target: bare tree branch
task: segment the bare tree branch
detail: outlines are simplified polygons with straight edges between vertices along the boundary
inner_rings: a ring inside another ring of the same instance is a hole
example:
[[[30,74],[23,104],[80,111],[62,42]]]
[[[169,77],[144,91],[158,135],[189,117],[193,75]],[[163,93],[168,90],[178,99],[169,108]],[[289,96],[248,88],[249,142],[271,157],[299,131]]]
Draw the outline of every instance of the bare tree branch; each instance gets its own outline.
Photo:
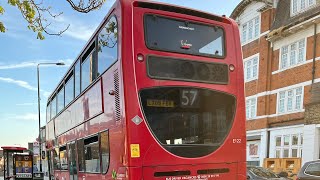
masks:
[[[59,36],[65,32],[70,26],[70,24],[65,28],[57,32],[52,32],[49,27],[52,23],[47,21],[46,17],[53,19],[58,17],[63,14],[62,12],[55,14],[51,12],[51,7],[45,7],[43,4],[43,0],[8,0],[8,4],[15,6],[20,10],[22,16],[28,23],[28,28],[33,31],[37,33],[37,39],[44,39],[43,32],[48,35],[54,35]],[[87,13],[93,10],[99,9],[103,5],[106,0],[66,0],[71,6],[75,10],[82,13]],[[0,32],[5,32],[5,28],[2,22],[0,20]],[[0,6],[0,15],[3,14],[4,10],[2,6]]]
[[[66,0],[71,6],[73,9],[79,12],[83,13],[87,13],[93,10],[99,9],[104,3],[107,0],[87,0],[85,4],[84,0],[79,0],[79,1],[78,5],[75,4],[73,0]]]

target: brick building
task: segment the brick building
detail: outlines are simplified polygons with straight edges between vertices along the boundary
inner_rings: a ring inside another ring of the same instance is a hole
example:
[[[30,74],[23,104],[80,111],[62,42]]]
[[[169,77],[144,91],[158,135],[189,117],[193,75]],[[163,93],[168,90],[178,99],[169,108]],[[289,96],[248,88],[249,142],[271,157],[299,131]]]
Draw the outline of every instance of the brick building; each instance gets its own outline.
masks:
[[[243,54],[245,78],[246,108],[247,122],[246,126],[247,132],[247,160],[249,164],[262,166],[264,158],[302,157],[302,162],[319,159],[320,139],[320,60],[320,0],[242,0],[231,14],[231,18],[235,19],[239,25]]]

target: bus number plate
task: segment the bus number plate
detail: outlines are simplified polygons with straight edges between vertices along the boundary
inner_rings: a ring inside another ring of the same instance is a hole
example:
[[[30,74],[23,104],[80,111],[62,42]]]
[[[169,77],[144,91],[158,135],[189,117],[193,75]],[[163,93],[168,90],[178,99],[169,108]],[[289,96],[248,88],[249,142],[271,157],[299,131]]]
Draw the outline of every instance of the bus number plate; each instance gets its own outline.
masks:
[[[174,107],[174,101],[166,100],[162,100],[148,99],[147,102],[147,106],[152,107]]]

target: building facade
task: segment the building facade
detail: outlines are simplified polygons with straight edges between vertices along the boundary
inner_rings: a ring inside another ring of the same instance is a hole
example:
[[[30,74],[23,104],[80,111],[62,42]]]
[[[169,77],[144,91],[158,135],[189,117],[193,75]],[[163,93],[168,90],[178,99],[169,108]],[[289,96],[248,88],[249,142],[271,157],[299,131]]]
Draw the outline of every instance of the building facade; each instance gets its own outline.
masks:
[[[245,81],[247,129],[247,158],[248,164],[262,166],[265,158],[278,158],[297,157],[302,159],[302,162],[319,159],[320,139],[320,51],[320,0],[242,0],[231,14],[231,18],[235,19],[239,25],[243,54]]]

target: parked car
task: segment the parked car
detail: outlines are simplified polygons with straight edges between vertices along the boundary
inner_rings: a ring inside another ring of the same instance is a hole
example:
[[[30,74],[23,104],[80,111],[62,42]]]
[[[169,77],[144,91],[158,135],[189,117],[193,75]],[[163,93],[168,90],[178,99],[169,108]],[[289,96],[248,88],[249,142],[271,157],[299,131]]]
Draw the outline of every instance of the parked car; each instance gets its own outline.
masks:
[[[320,180],[320,160],[318,160],[314,161],[306,162],[302,167],[299,172],[297,176],[297,180]]]
[[[281,177],[270,170],[267,169],[262,167],[252,166],[247,166],[247,179],[250,180],[287,180],[287,178],[283,177]]]

